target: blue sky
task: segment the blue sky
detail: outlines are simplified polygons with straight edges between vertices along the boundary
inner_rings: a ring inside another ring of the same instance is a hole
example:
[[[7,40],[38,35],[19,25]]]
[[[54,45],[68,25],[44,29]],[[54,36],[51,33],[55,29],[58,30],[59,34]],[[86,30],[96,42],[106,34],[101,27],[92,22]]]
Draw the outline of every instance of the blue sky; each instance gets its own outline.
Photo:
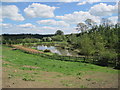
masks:
[[[117,21],[117,3],[115,2],[103,2],[89,3],[69,2],[71,3],[57,2],[3,2],[2,5],[2,16],[0,20],[3,22],[0,25],[1,27],[2,25],[2,33],[21,33],[46,34],[52,34],[56,32],[56,30],[60,29],[61,30],[65,33],[67,34],[70,33],[77,33],[77,31],[75,30],[76,24],[82,22],[83,24],[86,19],[90,19],[94,20],[97,24],[100,24],[101,18],[107,18],[113,22],[115,24]]]

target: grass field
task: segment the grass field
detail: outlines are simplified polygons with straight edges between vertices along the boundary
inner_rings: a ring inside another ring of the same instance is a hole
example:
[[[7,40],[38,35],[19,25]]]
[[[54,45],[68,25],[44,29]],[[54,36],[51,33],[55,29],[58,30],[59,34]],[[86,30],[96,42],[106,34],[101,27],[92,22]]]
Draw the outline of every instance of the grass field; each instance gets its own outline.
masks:
[[[25,86],[24,82],[25,83],[29,84],[33,83],[31,87],[54,87],[56,86],[53,84],[57,84],[56,87],[75,87],[82,88],[93,87],[91,88],[100,87],[117,87],[118,85],[118,70],[113,69],[111,68],[98,66],[96,65],[89,64],[77,62],[70,62],[55,60],[45,58],[35,55],[25,53],[19,50],[13,50],[9,47],[5,46],[3,46],[3,52],[2,50],[3,58],[2,56],[3,64],[3,74],[5,74],[3,80],[3,82],[7,81],[7,80],[13,83],[13,82],[15,83],[16,79],[19,79],[23,86],[24,87],[29,87],[31,86]],[[2,86],[4,87],[18,87],[20,86],[16,84],[7,83]],[[12,79],[8,79],[12,77],[13,77]],[[12,73],[10,72],[13,71]],[[45,76],[46,74],[46,78]],[[51,82],[52,81],[54,82]],[[40,84],[42,85],[39,85]],[[37,85],[39,86],[36,86]]]

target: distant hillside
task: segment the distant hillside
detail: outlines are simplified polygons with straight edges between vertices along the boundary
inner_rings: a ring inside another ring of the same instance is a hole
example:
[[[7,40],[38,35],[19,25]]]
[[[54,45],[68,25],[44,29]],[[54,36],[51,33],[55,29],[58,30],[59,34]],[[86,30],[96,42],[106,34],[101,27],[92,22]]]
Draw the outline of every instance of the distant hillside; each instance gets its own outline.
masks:
[[[50,37],[55,35],[53,34],[44,35],[38,34],[3,34],[1,35],[5,38],[3,39],[10,39],[15,40],[13,39],[18,39],[31,38],[36,38],[40,39],[44,37]]]

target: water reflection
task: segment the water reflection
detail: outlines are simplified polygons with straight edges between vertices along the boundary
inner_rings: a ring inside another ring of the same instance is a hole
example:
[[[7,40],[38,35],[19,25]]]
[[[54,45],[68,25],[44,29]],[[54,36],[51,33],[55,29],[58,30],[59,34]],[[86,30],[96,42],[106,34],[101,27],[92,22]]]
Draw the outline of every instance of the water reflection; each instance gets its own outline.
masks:
[[[48,46],[40,45],[38,47],[37,45],[37,50],[43,50],[47,49],[51,51],[52,53],[56,53],[60,55],[69,56],[78,56],[78,54],[70,50],[63,49],[59,47],[52,46]]]

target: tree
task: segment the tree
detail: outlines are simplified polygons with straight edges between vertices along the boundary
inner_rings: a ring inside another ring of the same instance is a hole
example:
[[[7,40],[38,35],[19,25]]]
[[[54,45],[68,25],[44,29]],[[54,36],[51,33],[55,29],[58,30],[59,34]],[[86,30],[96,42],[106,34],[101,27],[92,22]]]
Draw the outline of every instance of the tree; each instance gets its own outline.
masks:
[[[49,42],[53,40],[52,39],[51,37],[47,37],[47,41]]]
[[[88,35],[89,34],[85,34],[81,36],[83,37],[80,38],[80,42],[78,42],[80,45],[80,52],[88,57],[89,55],[93,55],[95,51],[94,48],[93,42]]]
[[[63,35],[57,35],[52,37],[51,37],[53,41],[65,41],[66,39],[67,38]]]
[[[44,37],[43,36],[42,41],[46,42],[47,41],[47,37]]]
[[[75,34],[70,34],[70,35],[67,41],[68,42],[71,44],[72,44],[76,45],[75,48],[77,45],[77,39],[78,39]]]
[[[84,31],[86,31],[87,27],[88,28],[86,24],[82,23],[78,23],[77,26],[76,30],[81,31],[82,34]]]
[[[96,22],[95,22],[91,19],[86,19],[85,22],[88,26],[89,27],[91,28],[95,26]]]
[[[64,32],[60,30],[57,30],[55,34],[56,35],[64,35]]]
[[[113,26],[113,25],[112,21],[106,18],[102,18],[101,23],[104,27],[108,27],[111,26],[109,27]]]

